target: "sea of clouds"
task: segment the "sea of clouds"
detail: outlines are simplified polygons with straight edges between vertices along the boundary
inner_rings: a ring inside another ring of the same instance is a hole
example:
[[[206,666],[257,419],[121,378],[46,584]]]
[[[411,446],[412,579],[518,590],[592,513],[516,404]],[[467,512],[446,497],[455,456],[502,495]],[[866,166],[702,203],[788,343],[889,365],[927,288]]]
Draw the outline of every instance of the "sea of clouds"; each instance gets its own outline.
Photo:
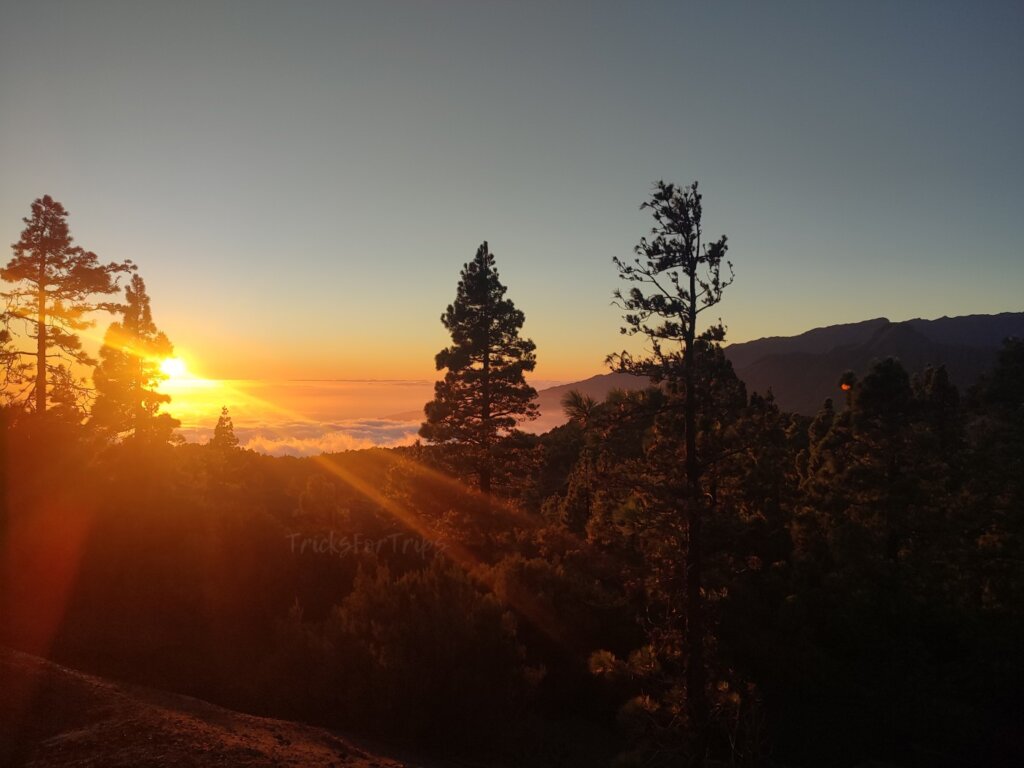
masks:
[[[417,439],[419,421],[399,421],[387,419],[369,418],[336,421],[327,423],[299,422],[283,422],[271,424],[235,426],[235,433],[242,448],[276,456],[314,456],[319,454],[378,447],[393,447],[413,444]],[[211,426],[195,426],[182,433],[188,442],[206,443],[214,431]]]
[[[272,427],[243,427],[236,429],[236,434],[242,447],[275,456],[307,456],[374,447],[392,447],[412,444],[417,438],[418,422],[388,420],[384,419],[356,419],[331,423],[286,423]]]
[[[182,424],[179,434],[189,442],[206,443],[210,438],[222,405],[228,407],[241,448],[276,456],[306,456],[376,447],[396,447],[414,443],[423,418],[423,404],[433,396],[433,382],[425,380],[292,381],[222,380],[211,386],[184,388],[172,394],[169,410]]]

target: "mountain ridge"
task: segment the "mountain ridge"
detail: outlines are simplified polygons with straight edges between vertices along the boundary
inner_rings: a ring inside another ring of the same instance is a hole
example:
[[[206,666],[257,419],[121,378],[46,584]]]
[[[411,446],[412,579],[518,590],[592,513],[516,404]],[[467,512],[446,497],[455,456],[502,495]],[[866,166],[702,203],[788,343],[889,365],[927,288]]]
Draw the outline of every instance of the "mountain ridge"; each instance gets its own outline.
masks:
[[[771,390],[781,408],[809,415],[817,411],[826,398],[837,396],[838,377],[848,369],[862,376],[873,360],[892,356],[900,359],[911,374],[931,365],[945,365],[953,383],[962,389],[969,387],[991,366],[1004,339],[1011,336],[1024,337],[1024,312],[1002,312],[993,314],[977,314],[929,319],[917,318],[894,322],[884,317],[815,328],[793,336],[770,336],[729,345],[724,348],[725,354],[750,392],[766,393]],[[646,379],[616,372],[596,375],[578,382],[545,389],[537,394],[542,416],[532,425],[524,425],[531,431],[544,431],[565,422],[560,403],[563,394],[576,388],[600,401],[614,388],[641,389],[649,385]]]

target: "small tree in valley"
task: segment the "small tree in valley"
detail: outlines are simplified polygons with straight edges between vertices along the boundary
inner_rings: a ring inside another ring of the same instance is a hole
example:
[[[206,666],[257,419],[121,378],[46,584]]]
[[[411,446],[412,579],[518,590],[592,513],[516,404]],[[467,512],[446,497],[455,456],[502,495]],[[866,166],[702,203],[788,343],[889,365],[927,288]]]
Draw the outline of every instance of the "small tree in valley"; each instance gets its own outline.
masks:
[[[225,405],[222,409],[209,444],[209,446],[217,450],[226,452],[238,448],[239,442],[234,432],[233,421],[226,406]]]

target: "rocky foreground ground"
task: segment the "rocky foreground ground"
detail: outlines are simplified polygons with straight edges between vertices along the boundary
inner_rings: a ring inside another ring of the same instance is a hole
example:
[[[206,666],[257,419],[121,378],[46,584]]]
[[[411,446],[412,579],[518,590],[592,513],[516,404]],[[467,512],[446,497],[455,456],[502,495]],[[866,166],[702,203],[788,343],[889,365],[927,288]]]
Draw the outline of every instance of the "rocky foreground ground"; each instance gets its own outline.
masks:
[[[107,768],[143,768],[159,766],[197,767],[203,766],[353,768],[415,768],[412,763],[374,755],[325,730],[298,723],[246,715],[185,696],[113,682],[61,666],[35,656],[0,647],[0,766]]]

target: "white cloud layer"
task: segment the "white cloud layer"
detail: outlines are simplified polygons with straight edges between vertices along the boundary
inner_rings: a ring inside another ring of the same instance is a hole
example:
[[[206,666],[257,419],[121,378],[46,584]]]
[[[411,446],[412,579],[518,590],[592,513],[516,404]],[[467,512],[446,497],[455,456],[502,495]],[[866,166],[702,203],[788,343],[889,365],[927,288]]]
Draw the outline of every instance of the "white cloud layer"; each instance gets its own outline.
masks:
[[[411,444],[416,440],[419,424],[415,422],[380,419],[358,419],[325,424],[298,423],[282,424],[271,427],[245,427],[235,428],[242,447],[271,455],[310,456],[319,454],[374,447],[391,447]]]
[[[299,422],[280,422],[272,424],[235,424],[235,433],[242,448],[276,456],[311,456],[328,453],[377,447],[392,447],[412,444],[417,438],[420,421],[368,418],[364,419],[340,420],[327,423]],[[212,427],[197,427],[180,432],[189,442],[206,443],[212,435]]]

